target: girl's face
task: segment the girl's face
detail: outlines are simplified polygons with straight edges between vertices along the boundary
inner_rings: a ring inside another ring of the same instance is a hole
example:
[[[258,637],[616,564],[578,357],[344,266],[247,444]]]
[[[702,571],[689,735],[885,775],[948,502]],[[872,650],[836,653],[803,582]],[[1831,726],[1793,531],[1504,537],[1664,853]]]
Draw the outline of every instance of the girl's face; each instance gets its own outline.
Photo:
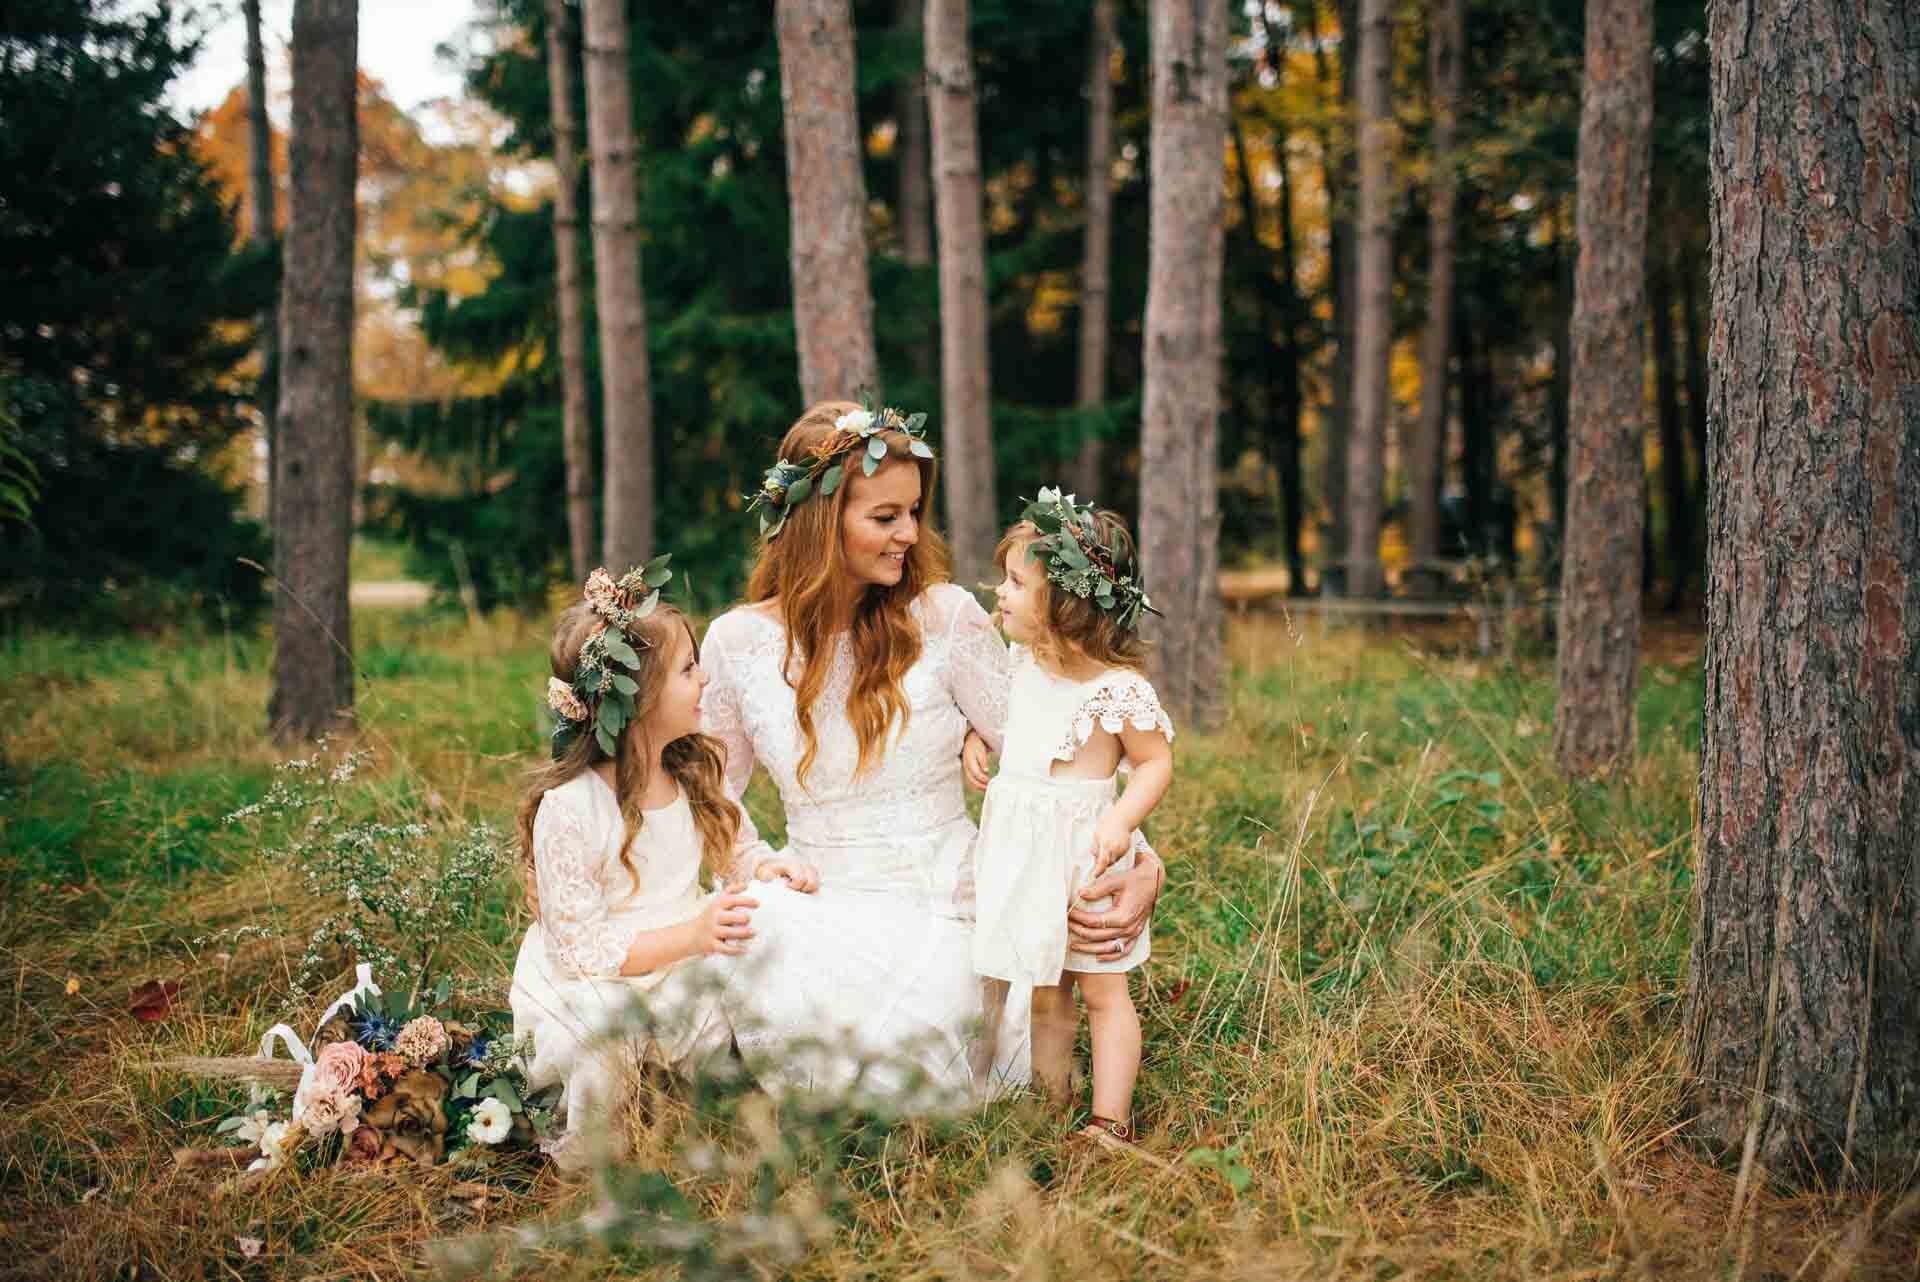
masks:
[[[1009,548],[1005,559],[1003,579],[995,590],[996,608],[1006,634],[1013,641],[1029,644],[1043,632],[1043,601],[1041,591],[1045,575],[1039,563],[1028,557],[1029,541],[1022,540]]]
[[[690,630],[683,626],[673,629],[672,653],[669,658],[667,672],[654,705],[647,718],[649,738],[656,744],[662,746],[699,731],[701,727],[701,697],[709,678],[698,661]]]
[[[847,470],[851,473],[841,523],[842,553],[849,575],[858,585],[892,586],[900,582],[905,570],[907,551],[917,542],[922,501],[920,468],[903,459],[890,458],[870,477],[860,473],[858,459],[851,455]]]

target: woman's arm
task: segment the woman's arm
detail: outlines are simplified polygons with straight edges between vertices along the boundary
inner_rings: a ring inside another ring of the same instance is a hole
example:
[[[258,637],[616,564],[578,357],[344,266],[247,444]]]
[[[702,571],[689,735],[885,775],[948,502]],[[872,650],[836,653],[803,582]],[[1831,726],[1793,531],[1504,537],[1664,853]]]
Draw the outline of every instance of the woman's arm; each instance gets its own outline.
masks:
[[[1073,952],[1097,958],[1114,958],[1126,954],[1152,917],[1165,877],[1165,867],[1156,853],[1144,849],[1138,852],[1133,868],[1092,880],[1079,893],[1080,900],[1090,902],[1114,896],[1114,904],[1104,911],[1094,912],[1081,905],[1068,911],[1069,947]]]

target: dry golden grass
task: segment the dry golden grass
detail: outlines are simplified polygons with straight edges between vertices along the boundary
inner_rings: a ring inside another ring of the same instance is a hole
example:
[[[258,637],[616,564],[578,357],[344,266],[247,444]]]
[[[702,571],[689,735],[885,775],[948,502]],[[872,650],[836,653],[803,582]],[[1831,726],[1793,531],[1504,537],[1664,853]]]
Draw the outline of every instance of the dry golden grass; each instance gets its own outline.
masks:
[[[289,934],[225,950],[193,941],[273,907],[308,916],[284,870],[265,866],[218,817],[260,794],[275,755],[259,736],[266,655],[257,637],[163,637],[106,648],[37,635],[0,642],[0,714],[11,728],[0,767],[0,857],[11,891],[0,913],[0,952],[9,980],[0,1051],[0,1278],[384,1278],[420,1275],[444,1249],[492,1250],[510,1274],[551,1279],[668,1275],[857,1278],[1239,1277],[1285,1279],[1871,1279],[1920,1277],[1920,1200],[1765,1188],[1730,1222],[1735,1173],[1689,1141],[1674,1015],[1685,952],[1698,681],[1684,637],[1657,648],[1644,685],[1642,755],[1629,779],[1571,790],[1546,768],[1551,667],[1475,659],[1451,632],[1319,634],[1258,617],[1235,625],[1234,718],[1221,735],[1181,737],[1178,782],[1154,829],[1174,868],[1138,994],[1148,1042],[1139,1098],[1146,1153],[1105,1157],[1067,1143],[1061,1119],[1023,1099],[941,1126],[784,1115],[752,1096],[702,1097],[650,1087],[626,1128],[634,1159],[616,1203],[672,1214],[639,1224],[626,1245],[505,1249],[521,1225],[565,1224],[608,1205],[599,1191],[531,1160],[405,1177],[328,1172],[242,1184],[174,1168],[172,1149],[206,1141],[240,1091],[149,1067],[160,1056],[245,1053],[280,1010],[299,948]],[[362,624],[362,743],[377,754],[366,803],[375,809],[505,819],[538,741],[539,629],[507,619],[479,629],[396,614]],[[453,945],[476,994],[501,995],[522,918],[506,877],[484,922]],[[143,1024],[127,1013],[128,993],[149,978],[184,981],[168,1018]]]

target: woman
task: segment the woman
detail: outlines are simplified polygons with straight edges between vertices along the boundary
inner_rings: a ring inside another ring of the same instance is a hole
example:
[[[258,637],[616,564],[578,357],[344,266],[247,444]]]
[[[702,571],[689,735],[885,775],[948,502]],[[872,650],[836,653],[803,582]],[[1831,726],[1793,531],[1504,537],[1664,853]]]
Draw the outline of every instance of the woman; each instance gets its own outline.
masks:
[[[714,620],[703,643],[705,730],[727,747],[727,784],[738,795],[758,761],[768,769],[783,798],[790,853],[820,869],[818,895],[763,895],[747,960],[760,951],[767,962],[732,1015],[737,1040],[763,1083],[838,1088],[861,1078],[895,1101],[921,1084],[943,1095],[989,1085],[979,986],[970,964],[972,824],[965,813],[961,755],[971,729],[985,742],[969,746],[968,774],[984,784],[984,746],[997,749],[1006,711],[1006,651],[986,614],[970,594],[947,581],[945,548],[921,517],[937,472],[914,417],[832,401],[811,407],[787,433],[757,505],[766,534],[743,605]],[[1095,955],[1123,953],[1150,915],[1164,870],[1150,855],[1131,871],[1087,886],[1084,898],[1119,897],[1107,913],[1070,915],[1075,946]],[[1024,1081],[1028,1056],[1022,1025],[1002,1031],[993,1079]]]

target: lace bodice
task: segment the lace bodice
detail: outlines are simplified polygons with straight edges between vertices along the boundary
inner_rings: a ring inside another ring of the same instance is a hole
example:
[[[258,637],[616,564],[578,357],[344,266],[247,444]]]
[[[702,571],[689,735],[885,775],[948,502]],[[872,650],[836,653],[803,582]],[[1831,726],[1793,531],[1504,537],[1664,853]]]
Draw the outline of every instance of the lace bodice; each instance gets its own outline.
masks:
[[[701,845],[685,795],[664,809],[647,811],[628,857],[638,877],[619,861],[624,825],[614,793],[596,773],[589,771],[546,793],[534,818],[533,847],[536,888],[548,962],[556,974],[572,978],[617,976],[636,933],[671,925],[697,915],[704,895],[700,883]],[[771,852],[744,819],[733,862],[738,869]]]
[[[960,874],[971,826],[966,819],[959,754],[969,723],[998,749],[1007,712],[1006,650],[985,612],[968,592],[949,583],[931,586],[911,608],[923,634],[922,654],[902,680],[911,713],[868,774],[854,778],[859,742],[845,711],[854,676],[852,649],[844,636],[836,641],[829,678],[813,710],[819,748],[805,785],[796,774],[804,748],[797,722],[794,691],[782,673],[786,640],[783,622],[762,609],[739,607],[712,622],[702,646],[702,662],[711,679],[703,699],[704,729],[727,745],[727,782],[736,795],[746,788],[756,761],[765,765],[782,795],[792,846],[821,867],[823,883],[846,888],[904,889],[942,898],[952,896],[951,879]]]
[[[1112,667],[1087,680],[1074,681],[1043,670],[1027,647],[1015,644],[1009,661],[1011,714],[1002,763],[1002,771],[1041,776],[1049,775],[1053,761],[1071,761],[1097,728],[1116,734],[1128,727],[1163,734],[1171,743],[1175,730],[1151,683],[1136,672]]]

